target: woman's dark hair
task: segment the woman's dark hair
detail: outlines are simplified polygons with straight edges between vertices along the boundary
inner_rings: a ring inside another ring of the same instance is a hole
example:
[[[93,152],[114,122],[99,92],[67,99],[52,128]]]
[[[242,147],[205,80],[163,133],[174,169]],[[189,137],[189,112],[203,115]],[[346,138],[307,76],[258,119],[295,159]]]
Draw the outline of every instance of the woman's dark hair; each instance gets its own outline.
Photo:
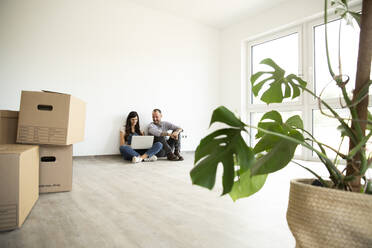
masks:
[[[125,134],[124,138],[126,142],[127,141],[127,137],[131,134],[132,134],[131,125],[131,119],[135,117],[137,117],[138,120],[135,126],[135,132],[139,135],[141,134],[140,129],[139,121],[139,117],[136,111],[131,111],[128,115],[126,121],[125,130]]]

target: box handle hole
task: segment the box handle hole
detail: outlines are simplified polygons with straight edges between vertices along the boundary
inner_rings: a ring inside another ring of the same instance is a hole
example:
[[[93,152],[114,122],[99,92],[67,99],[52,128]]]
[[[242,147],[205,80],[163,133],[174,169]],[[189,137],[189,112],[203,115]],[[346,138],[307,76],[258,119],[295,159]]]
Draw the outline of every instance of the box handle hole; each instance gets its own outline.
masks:
[[[56,161],[56,157],[52,156],[44,156],[46,157],[41,157],[41,162],[55,162]]]
[[[47,111],[52,111],[53,110],[53,106],[51,105],[39,105],[37,106],[38,110]]]

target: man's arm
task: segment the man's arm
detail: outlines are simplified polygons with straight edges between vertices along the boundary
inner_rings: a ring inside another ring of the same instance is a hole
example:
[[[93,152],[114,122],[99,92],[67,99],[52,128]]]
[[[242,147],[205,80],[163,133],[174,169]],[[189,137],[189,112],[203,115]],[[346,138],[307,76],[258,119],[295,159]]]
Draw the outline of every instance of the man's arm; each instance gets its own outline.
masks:
[[[177,129],[171,133],[176,133],[177,135],[184,130],[181,128],[179,128]]]
[[[177,140],[180,132],[184,131],[182,130],[184,129],[180,128],[174,131],[170,134],[170,137]]]
[[[168,122],[165,122],[166,131],[167,130],[172,130],[172,133],[167,135],[171,136],[170,137],[177,140],[178,138],[179,133],[183,131],[184,130],[180,127]]]
[[[148,128],[148,132],[149,134],[157,137],[162,136],[164,136],[161,134],[163,134],[160,128],[155,125],[152,123],[150,124],[149,124]]]
[[[177,132],[175,131],[180,132],[182,131],[182,128],[169,122],[163,122],[164,125],[166,130],[172,130],[172,132]]]
[[[172,135],[167,132],[161,132],[161,136],[170,136]]]

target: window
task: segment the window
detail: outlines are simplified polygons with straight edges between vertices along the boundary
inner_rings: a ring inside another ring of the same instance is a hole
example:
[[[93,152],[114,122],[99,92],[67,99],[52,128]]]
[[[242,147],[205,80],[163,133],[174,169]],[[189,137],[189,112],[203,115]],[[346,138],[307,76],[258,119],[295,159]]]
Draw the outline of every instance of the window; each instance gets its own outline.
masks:
[[[261,65],[260,63],[263,59],[267,58],[271,58],[285,70],[285,71],[298,73],[299,63],[298,64],[299,56],[299,45],[298,47],[299,40],[299,36],[298,32],[297,32],[275,39],[271,40],[258,44],[252,46],[251,49],[251,66],[252,64],[251,70],[253,74],[258,71],[265,70],[265,65]],[[258,98],[252,98],[252,103],[257,104],[262,104],[263,102]]]
[[[359,43],[359,31],[358,24],[354,21],[353,26],[347,25],[344,20],[335,20],[328,24],[327,31],[328,29],[328,35],[329,53],[332,67],[335,73],[339,75],[340,71],[338,67],[338,46],[333,45],[338,43],[339,29],[341,25],[340,53],[342,62],[341,73],[349,76],[350,78],[349,82],[346,87],[347,87],[349,93],[354,86],[356,70],[358,45]],[[340,91],[337,86],[333,83],[330,75],[328,69],[326,57],[325,40],[325,24],[313,26],[314,44],[314,91],[318,96],[322,93],[321,97],[326,99],[340,97]]]
[[[339,125],[337,120],[324,117],[319,108],[318,101],[313,97],[306,93],[293,100],[288,100],[280,104],[265,104],[257,98],[253,98],[249,79],[252,73],[269,68],[259,64],[264,58],[272,58],[279,66],[285,70],[286,74],[293,73],[303,77],[308,83],[308,87],[329,104],[333,108],[337,110],[341,117],[348,119],[349,115],[348,109],[341,107],[339,99],[341,92],[331,79],[328,70],[326,56],[323,18],[307,23],[294,28],[257,39],[247,44],[248,90],[247,115],[252,126],[256,126],[265,111],[276,110],[281,113],[284,120],[295,114],[299,114],[304,122],[304,128],[313,134],[318,141],[328,144],[337,150],[341,140],[340,133],[335,129]],[[328,33],[329,51],[331,58],[332,69],[339,75],[338,56],[340,52],[342,64],[341,73],[350,77],[347,89],[350,94],[355,82],[356,67],[359,38],[359,26],[353,22],[353,27],[349,26],[342,20],[334,20],[327,25]],[[307,149],[297,149],[294,157],[307,160],[315,160],[316,156]],[[340,148],[341,152],[346,153],[349,145],[349,140],[345,138]],[[251,128],[251,137],[249,141],[252,146],[257,143],[254,137],[257,131]],[[327,155],[335,157],[335,153],[327,148]],[[338,37],[341,26],[340,37],[341,35],[340,51],[338,47]],[[325,107],[322,111],[329,114]],[[370,106],[372,106],[372,97],[370,97]]]
[[[250,75],[258,71],[268,69],[265,65],[260,64],[261,61],[266,58],[271,58],[281,67],[287,72],[302,75],[302,53],[301,38],[302,34],[301,27],[297,27],[276,35],[265,37],[249,44],[248,55],[250,63]],[[302,116],[302,101],[299,97],[293,100],[289,99],[285,99],[284,103],[280,104],[270,104],[269,106],[260,100],[260,94],[257,98],[253,98],[253,94],[249,93],[247,109],[251,125],[256,127],[264,112],[272,110],[275,110],[281,113],[283,121],[296,114]],[[257,132],[255,128],[250,128],[250,138],[249,142],[253,147],[257,142],[254,137]],[[301,156],[302,152],[302,148],[300,146],[296,151],[295,156]]]
[[[339,131],[335,128],[340,125],[337,119],[331,118],[325,118],[323,114],[331,115],[330,111],[326,110],[322,110],[324,114],[319,110],[313,110],[313,114],[312,118],[313,122],[313,136],[320,142],[328,145],[338,150],[342,153],[347,153],[349,145],[349,141],[348,137],[342,138]],[[335,109],[341,118],[344,118],[346,123],[348,123],[347,119],[351,118],[349,112],[347,109]],[[325,147],[325,152],[326,150],[327,155],[334,158],[336,154],[329,149]],[[314,143],[313,145],[319,150],[318,146]],[[318,156],[313,153],[314,158]]]

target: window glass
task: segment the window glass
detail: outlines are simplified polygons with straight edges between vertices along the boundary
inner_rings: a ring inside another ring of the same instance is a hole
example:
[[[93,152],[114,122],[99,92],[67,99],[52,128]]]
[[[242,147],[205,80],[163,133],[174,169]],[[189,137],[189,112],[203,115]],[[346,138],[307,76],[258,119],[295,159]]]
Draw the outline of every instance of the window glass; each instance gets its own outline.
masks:
[[[322,114],[320,110],[313,110],[313,134],[316,139],[321,142],[337,150],[340,150],[341,153],[346,154],[348,153],[349,145],[349,140],[348,136],[342,139],[340,132],[337,128],[340,124],[338,120],[334,118],[326,117],[331,114],[329,110],[322,110],[326,115]],[[345,108],[346,109],[336,109],[336,111],[340,117],[344,119],[346,123],[350,124],[349,117],[350,119],[350,114],[349,110]],[[366,145],[367,151],[372,152],[372,139],[369,139]],[[332,158],[336,157],[336,153],[327,148],[326,149],[327,155]],[[319,150],[318,144],[313,144],[315,148]],[[371,113],[372,108],[368,108]],[[317,156],[314,152],[313,156]],[[343,139],[342,145],[340,144]],[[368,134],[368,131],[365,133]]]
[[[321,19],[296,27],[297,32],[277,38],[279,34],[274,34],[270,40],[260,43],[258,39],[250,48],[250,59],[249,63],[251,75],[259,71],[273,70],[265,65],[259,64],[264,58],[272,58],[280,67],[284,69],[287,75],[291,73],[298,74],[302,72],[302,66],[309,85],[314,87],[313,91],[324,100],[344,118],[347,122],[349,118],[349,109],[341,109],[341,105],[337,98],[342,97],[341,90],[331,79],[328,68],[325,46],[325,24],[315,25],[321,23]],[[317,110],[318,106],[317,100],[312,97],[303,97],[292,100],[286,98],[282,104],[269,105],[266,110],[275,109],[281,113],[284,121],[295,114],[302,116],[305,130],[313,130],[313,134],[317,140],[328,145],[345,154],[349,151],[349,139],[345,137],[340,148],[339,146],[342,139],[337,127],[341,124],[334,118],[329,118]],[[353,25],[346,25],[345,21],[339,19],[328,23],[328,39],[330,58],[333,70],[336,75],[340,74],[338,55],[340,51],[341,61],[341,74],[350,77],[346,89],[350,95],[355,84],[356,70],[359,41],[359,26],[353,19]],[[255,127],[264,113],[267,105],[259,99],[264,91],[268,89],[269,81],[261,90],[261,94],[255,99],[251,93],[249,104],[247,106],[247,112],[250,117],[250,124]],[[307,149],[303,150],[299,145],[295,154],[303,159],[316,159],[317,156]],[[251,133],[249,141],[252,146],[257,144],[255,137],[257,129],[250,129]],[[366,149],[372,154],[372,138],[366,145]],[[336,153],[326,148],[327,155],[332,158]],[[301,51],[303,47],[312,49],[313,54]],[[323,107],[326,115],[331,114]],[[340,34],[340,50],[339,49],[339,32]],[[302,38],[313,36],[313,39]],[[319,149],[315,142],[313,146]],[[288,29],[287,34],[292,32]],[[371,79],[372,77],[372,66],[371,68]]]
[[[262,71],[266,71],[269,67],[265,65],[259,64],[263,59],[270,58],[282,68],[286,71],[286,75],[292,73],[297,74],[299,66],[298,63],[299,59],[298,50],[298,41],[299,37],[298,33],[294,33],[289,35],[276,39],[252,46],[251,49],[251,66],[252,76],[255,72]],[[259,99],[262,94],[257,97],[253,97],[252,93],[252,103],[257,104],[261,104],[265,103]],[[261,92],[268,88],[268,84],[262,88]],[[292,101],[289,99],[285,99],[285,101]]]
[[[328,44],[331,66],[332,64],[332,69],[336,75],[340,74],[338,57],[339,49],[338,45],[339,29],[341,24],[340,54],[341,60],[341,74],[350,76],[349,82],[346,86],[348,92],[350,93],[352,88],[354,87],[355,81],[358,48],[359,42],[359,25],[354,20],[353,26],[349,25],[348,26],[344,20],[335,20],[337,21],[330,22],[327,27],[328,33]],[[332,79],[328,69],[325,44],[325,25],[314,26],[314,36],[314,85],[316,94],[318,95],[322,92],[322,98],[333,98],[341,96],[341,91]]]
[[[320,110],[313,110],[313,136],[320,142],[332,147],[336,150],[340,150],[340,152],[346,154],[349,146],[349,139],[346,137],[344,138],[341,146],[339,146],[341,142],[342,138],[340,132],[336,127],[340,126],[338,119],[327,117],[326,115],[330,115],[331,115],[330,111],[326,109],[322,111],[326,114],[322,114]],[[344,118],[346,123],[348,123],[348,119],[350,116],[348,109],[337,109],[336,111],[341,118]],[[326,152],[329,157],[333,158],[337,155],[334,152],[327,148],[325,148]],[[318,145],[314,143],[313,145],[318,151],[319,149]],[[313,156],[317,156],[314,152]]]

